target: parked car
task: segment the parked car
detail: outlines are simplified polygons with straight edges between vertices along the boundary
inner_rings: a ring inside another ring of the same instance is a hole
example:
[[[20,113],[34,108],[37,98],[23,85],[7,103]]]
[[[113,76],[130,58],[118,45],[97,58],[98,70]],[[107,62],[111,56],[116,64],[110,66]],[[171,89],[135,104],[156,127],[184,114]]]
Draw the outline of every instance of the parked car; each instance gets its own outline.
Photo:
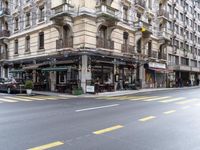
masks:
[[[20,82],[17,82],[14,78],[10,79],[4,78],[0,78],[0,91],[5,92],[9,93],[7,94],[16,93],[24,93],[25,91],[24,85]]]

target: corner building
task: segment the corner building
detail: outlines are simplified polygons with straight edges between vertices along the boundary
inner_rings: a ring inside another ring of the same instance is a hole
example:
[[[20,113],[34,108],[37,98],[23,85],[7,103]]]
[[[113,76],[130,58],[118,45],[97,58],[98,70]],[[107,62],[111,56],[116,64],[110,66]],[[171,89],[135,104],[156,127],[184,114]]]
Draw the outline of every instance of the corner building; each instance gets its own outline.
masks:
[[[1,55],[0,59],[2,77],[14,76],[20,80],[33,79],[35,90],[42,90],[69,93],[76,87],[81,86],[85,92],[89,92],[93,91],[93,86],[99,92],[121,90],[132,89],[136,82],[141,88],[156,88],[170,86],[174,84],[176,78],[180,76],[185,79],[189,79],[185,70],[186,58],[194,67],[188,64],[189,77],[198,77],[199,67],[198,55],[194,60],[194,54],[188,52],[187,58],[181,50],[177,48],[177,36],[175,31],[177,22],[174,14],[176,6],[174,4],[179,2],[173,2],[166,0],[81,0],[51,0],[14,0],[10,1],[6,0],[2,0],[0,7],[0,37]],[[183,41],[188,41],[183,33]],[[198,46],[192,39],[193,44],[189,45],[194,47],[194,43]],[[199,8],[195,7],[197,13]],[[177,56],[179,61],[177,64]],[[193,1],[188,1],[189,4]],[[174,53],[175,49],[177,53]]]

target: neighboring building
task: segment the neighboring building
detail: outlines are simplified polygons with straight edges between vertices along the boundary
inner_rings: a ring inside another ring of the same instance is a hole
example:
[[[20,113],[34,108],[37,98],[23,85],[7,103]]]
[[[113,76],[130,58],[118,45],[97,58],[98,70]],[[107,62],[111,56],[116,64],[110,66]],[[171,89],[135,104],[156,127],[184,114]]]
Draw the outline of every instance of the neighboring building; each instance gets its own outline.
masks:
[[[169,22],[168,23],[168,28],[172,34],[172,43],[173,47],[169,48],[168,51],[168,65],[171,70],[175,70],[173,72],[169,74],[169,77],[171,81],[175,81],[175,79],[181,78],[183,81],[183,85],[187,85],[189,80],[190,80],[192,85],[195,85],[198,78],[200,78],[199,73],[200,69],[200,13],[200,2],[195,0],[172,0],[174,1],[169,1],[167,8],[167,9],[170,13],[170,17],[171,21]]]
[[[172,84],[176,78],[181,77],[186,81],[191,77],[198,76],[200,62],[194,52],[198,51],[198,44],[190,37],[191,43],[185,44],[187,34],[177,34],[174,31],[182,25],[184,33],[188,28],[189,35],[198,39],[198,33],[195,35],[196,28],[191,28],[191,24],[198,27],[198,19],[195,18],[192,11],[185,12],[183,8],[178,9],[178,15],[182,9],[184,23],[186,16],[192,21],[187,29],[186,23],[181,24],[181,20],[175,19],[176,10],[180,4],[166,0],[81,0],[14,0],[10,1],[6,0],[2,0],[0,7],[0,18],[1,72],[1,76],[6,77],[12,74],[21,79],[32,79],[36,89],[52,91],[69,92],[78,85],[82,86],[84,91],[93,89],[88,85],[96,85],[99,91],[107,91],[127,89],[131,88],[136,81],[144,88],[148,87],[153,88],[162,87],[166,87],[168,82]],[[177,48],[177,43],[182,40],[184,49],[187,45],[192,51],[186,57],[185,53]],[[184,3],[190,10],[190,6],[194,7],[194,3],[188,0]],[[196,14],[200,13],[199,8],[195,7]]]

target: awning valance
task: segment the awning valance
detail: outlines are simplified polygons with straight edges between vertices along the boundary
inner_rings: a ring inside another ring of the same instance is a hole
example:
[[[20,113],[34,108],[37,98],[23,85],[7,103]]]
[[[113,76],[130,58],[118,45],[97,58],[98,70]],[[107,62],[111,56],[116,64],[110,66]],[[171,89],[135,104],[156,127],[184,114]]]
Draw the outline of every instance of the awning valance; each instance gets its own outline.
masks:
[[[66,71],[69,69],[66,67],[51,67],[49,68],[45,68],[41,70],[44,72],[57,71],[57,72]]]
[[[10,73],[21,73],[25,72],[24,69],[15,69],[17,70],[12,70],[8,72]]]
[[[167,69],[154,68],[150,68],[148,69],[153,70],[157,72],[164,73],[168,73],[173,72],[173,70]]]

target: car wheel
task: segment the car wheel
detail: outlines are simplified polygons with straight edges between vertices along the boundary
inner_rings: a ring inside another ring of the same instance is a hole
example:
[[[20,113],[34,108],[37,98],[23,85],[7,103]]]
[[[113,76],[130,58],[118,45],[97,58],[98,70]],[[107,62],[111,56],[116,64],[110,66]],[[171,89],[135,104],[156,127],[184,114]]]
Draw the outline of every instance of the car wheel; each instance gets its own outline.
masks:
[[[10,94],[11,94],[11,88],[8,87],[7,89],[7,93]]]

